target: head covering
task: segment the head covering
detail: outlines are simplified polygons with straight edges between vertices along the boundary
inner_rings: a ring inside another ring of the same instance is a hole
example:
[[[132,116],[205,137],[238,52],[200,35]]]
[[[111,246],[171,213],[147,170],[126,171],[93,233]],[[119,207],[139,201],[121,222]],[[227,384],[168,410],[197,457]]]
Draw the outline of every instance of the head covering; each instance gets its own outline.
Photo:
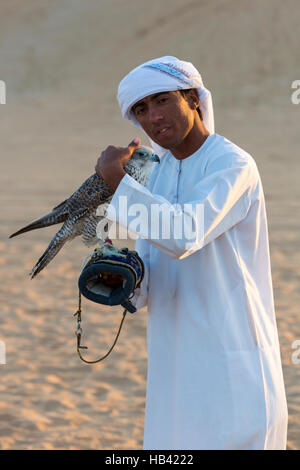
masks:
[[[124,118],[129,120],[139,127],[141,127],[131,110],[132,106],[140,100],[152,94],[167,91],[183,90],[193,88],[197,88],[200,101],[200,109],[202,113],[204,125],[212,135],[214,132],[214,118],[212,100],[210,91],[204,87],[201,76],[192,63],[180,60],[172,56],[165,56],[163,57],[151,60],[135,68],[123,78],[119,85],[118,92],[118,101]],[[161,156],[167,150],[157,144],[150,139],[153,149]]]

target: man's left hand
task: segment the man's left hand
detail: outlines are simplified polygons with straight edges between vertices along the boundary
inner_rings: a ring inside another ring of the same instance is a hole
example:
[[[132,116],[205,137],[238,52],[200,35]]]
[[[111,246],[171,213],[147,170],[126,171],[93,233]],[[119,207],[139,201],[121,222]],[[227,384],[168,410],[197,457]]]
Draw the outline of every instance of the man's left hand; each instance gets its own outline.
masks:
[[[106,183],[114,190],[115,190],[126,173],[125,172],[124,168],[128,162],[131,157],[133,153],[140,145],[140,138],[135,138],[127,147],[123,147],[109,146],[103,151],[98,159],[95,169],[96,173],[103,178]]]

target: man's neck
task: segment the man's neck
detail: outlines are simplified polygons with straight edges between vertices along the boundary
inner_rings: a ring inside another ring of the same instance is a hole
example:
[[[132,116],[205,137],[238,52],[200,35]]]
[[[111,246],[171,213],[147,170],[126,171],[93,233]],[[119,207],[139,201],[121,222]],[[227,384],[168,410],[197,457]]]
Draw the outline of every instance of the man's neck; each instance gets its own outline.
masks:
[[[174,157],[179,160],[187,158],[191,155],[195,153],[204,143],[209,135],[209,132],[204,125],[202,121],[201,122],[199,118],[200,124],[198,121],[188,135],[184,140],[177,148],[169,149]]]

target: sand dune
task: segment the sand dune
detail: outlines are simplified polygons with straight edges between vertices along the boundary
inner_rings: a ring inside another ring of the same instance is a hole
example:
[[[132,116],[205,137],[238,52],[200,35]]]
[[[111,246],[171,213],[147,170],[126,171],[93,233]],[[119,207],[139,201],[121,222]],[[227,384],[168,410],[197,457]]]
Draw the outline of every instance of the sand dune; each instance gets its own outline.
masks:
[[[288,449],[300,449],[300,365],[292,362],[292,343],[300,338],[299,183],[299,106],[291,104],[291,82],[299,78],[298,30],[300,11],[297,0],[254,0],[250,2],[235,0],[161,1],[123,0],[55,0],[12,0],[1,4],[0,29],[0,79],[5,80],[7,88],[7,105],[0,105],[1,211],[0,241],[1,299],[0,339],[6,343],[7,365],[0,365],[0,449],[137,449],[142,448],[146,374],[146,314],[144,310],[127,318],[115,351],[102,365],[88,366],[80,362],[75,351],[75,321],[73,314],[77,308],[77,281],[81,263],[88,251],[78,239],[67,245],[40,276],[32,282],[27,275],[57,229],[52,227],[8,241],[8,235],[58,204],[93,172],[98,154],[107,144],[124,145],[137,135],[148,145],[144,134],[121,119],[116,99],[116,91],[119,81],[131,68],[148,59],[167,54],[190,60],[197,66],[213,95],[217,132],[228,137],[253,155],[261,172],[267,202],[275,300],[289,410]],[[84,300],[83,325],[90,359],[105,352],[114,337],[122,312],[118,309],[105,309]]]

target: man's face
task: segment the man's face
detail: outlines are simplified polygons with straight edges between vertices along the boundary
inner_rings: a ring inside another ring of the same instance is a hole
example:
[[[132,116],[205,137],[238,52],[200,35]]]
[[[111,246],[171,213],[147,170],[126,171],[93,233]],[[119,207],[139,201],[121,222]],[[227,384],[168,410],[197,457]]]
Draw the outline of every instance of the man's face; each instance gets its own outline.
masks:
[[[196,111],[195,106],[191,106],[198,97],[197,93],[191,93],[191,98],[185,99],[178,90],[169,92],[163,92],[150,95],[136,103],[133,107],[132,110],[136,118],[144,130],[151,139],[162,147],[169,149],[175,149],[184,142],[194,125],[195,115]]]

